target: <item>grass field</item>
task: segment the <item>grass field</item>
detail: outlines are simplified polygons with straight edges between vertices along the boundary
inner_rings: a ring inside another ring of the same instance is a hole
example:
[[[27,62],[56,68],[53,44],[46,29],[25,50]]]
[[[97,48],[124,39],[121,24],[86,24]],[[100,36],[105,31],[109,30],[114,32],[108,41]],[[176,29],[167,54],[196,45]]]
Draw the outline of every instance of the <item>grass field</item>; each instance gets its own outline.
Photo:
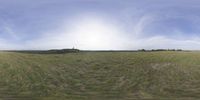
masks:
[[[184,100],[193,99],[200,99],[200,52],[180,52],[164,51],[162,52],[83,52],[77,53],[55,54],[33,54],[27,53],[5,52],[0,52],[0,100],[71,100],[119,100],[146,99],[159,100],[186,99]]]

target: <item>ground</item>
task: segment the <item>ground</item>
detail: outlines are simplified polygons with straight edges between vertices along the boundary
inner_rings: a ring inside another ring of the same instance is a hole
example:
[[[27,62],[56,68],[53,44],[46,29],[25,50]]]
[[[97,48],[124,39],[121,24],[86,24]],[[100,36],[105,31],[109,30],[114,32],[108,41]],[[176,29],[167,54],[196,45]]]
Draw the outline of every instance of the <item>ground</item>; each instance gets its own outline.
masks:
[[[168,100],[196,99],[200,99],[200,52],[170,51],[163,51],[159,52],[81,52],[77,53],[55,54],[46,54],[7,52],[0,52],[0,100],[72,100],[130,100],[135,99]]]

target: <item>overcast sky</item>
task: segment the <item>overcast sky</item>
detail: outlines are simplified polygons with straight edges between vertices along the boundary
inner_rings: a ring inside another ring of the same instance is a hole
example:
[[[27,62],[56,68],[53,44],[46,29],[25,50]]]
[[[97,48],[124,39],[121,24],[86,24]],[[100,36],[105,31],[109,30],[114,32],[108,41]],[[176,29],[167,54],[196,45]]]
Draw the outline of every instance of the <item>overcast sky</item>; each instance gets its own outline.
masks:
[[[0,0],[0,49],[49,49],[70,48],[74,47],[79,49],[92,50],[117,50],[148,49],[157,49],[161,48],[166,49],[184,49],[195,50],[200,49],[200,0]]]

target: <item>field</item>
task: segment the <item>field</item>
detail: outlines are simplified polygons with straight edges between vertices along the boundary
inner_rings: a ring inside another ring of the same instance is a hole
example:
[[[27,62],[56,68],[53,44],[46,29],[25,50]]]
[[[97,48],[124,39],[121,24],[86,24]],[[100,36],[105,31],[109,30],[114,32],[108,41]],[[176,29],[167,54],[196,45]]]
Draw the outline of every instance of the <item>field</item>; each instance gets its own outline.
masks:
[[[162,100],[177,100],[200,99],[200,52],[168,51],[164,51],[160,52],[81,52],[77,53],[55,54],[34,54],[28,53],[6,52],[0,52],[0,100],[131,100],[135,99],[137,100],[141,99]]]

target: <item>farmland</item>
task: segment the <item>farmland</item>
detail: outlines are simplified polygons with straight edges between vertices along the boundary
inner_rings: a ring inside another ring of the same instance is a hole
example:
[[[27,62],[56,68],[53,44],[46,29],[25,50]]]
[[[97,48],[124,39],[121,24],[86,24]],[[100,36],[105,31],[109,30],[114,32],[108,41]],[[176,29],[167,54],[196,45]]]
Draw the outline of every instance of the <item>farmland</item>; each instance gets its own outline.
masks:
[[[168,51],[158,51],[156,52],[80,52],[76,53],[54,54],[46,54],[11,52],[0,52],[0,100],[64,100],[116,100],[149,99],[155,99],[159,100],[166,99],[200,99],[200,52]]]

